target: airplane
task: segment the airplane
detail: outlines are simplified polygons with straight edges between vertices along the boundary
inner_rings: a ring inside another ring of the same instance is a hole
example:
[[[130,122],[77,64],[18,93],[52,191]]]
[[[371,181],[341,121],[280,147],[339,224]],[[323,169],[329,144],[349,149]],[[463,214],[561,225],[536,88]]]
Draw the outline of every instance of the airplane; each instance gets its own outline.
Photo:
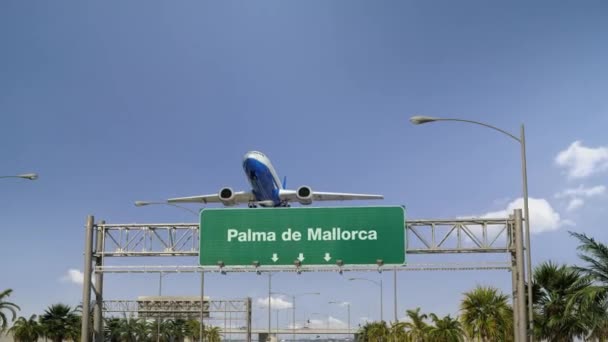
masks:
[[[259,151],[248,151],[243,158],[243,169],[251,186],[252,190],[248,191],[234,191],[228,187],[221,188],[217,194],[212,194],[168,199],[166,203],[221,203],[226,206],[232,206],[247,203],[250,208],[260,207],[289,207],[291,202],[298,202],[304,205],[308,205],[315,201],[363,200],[376,199],[384,199],[381,195],[323,192],[314,191],[308,186],[304,185],[295,190],[286,189],[286,178],[281,182],[268,157]]]

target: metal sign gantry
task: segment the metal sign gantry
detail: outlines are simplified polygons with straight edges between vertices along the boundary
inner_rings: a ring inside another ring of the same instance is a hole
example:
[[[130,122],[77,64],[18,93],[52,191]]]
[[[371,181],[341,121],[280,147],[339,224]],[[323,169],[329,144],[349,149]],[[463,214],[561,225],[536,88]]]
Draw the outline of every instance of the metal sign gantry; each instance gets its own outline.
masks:
[[[417,220],[408,221],[405,226],[407,236],[405,254],[495,253],[509,254],[511,258],[510,262],[439,263],[411,264],[402,266],[364,265],[337,265],[309,266],[305,265],[293,266],[252,265],[248,266],[186,266],[180,265],[168,266],[148,265],[114,266],[104,265],[104,258],[109,257],[198,257],[199,241],[199,225],[195,223],[145,224],[108,224],[103,221],[96,223],[91,215],[87,220],[85,246],[85,281],[83,289],[83,331],[89,331],[88,322],[86,318],[90,303],[92,287],[95,293],[96,303],[103,303],[103,273],[181,272],[200,272],[202,276],[207,272],[335,272],[372,270],[377,271],[396,269],[400,271],[429,270],[510,270],[512,274],[515,340],[519,342],[526,341],[526,321],[524,283],[525,276],[523,250],[523,225],[522,212],[518,208],[509,218],[491,219]],[[94,337],[102,338],[103,325],[101,304],[94,307]],[[95,274],[96,286],[93,288],[90,279]],[[82,334],[82,342],[88,342],[88,334]]]

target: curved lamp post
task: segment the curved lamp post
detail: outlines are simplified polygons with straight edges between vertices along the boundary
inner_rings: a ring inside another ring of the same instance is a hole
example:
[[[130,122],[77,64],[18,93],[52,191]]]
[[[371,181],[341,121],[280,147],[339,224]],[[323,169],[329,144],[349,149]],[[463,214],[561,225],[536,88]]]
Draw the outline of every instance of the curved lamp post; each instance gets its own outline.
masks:
[[[349,336],[351,332],[351,328],[350,309],[350,304],[349,302],[339,301],[330,301],[327,303],[332,304],[337,304],[341,306],[347,306],[347,311],[348,329],[348,331]]]
[[[38,179],[38,174],[36,173],[26,173],[24,174],[14,175],[4,176],[0,176],[0,178],[19,178],[31,180],[34,180]]]
[[[526,158],[525,129],[523,124],[521,124],[520,131],[520,136],[518,137],[506,131],[491,125],[484,123],[471,120],[448,118],[440,118],[425,116],[414,116],[410,118],[410,123],[417,125],[433,122],[442,121],[452,121],[469,123],[486,127],[499,132],[511,138],[520,144],[521,156],[522,180],[524,205],[525,223],[526,266],[528,271],[527,277],[528,285],[527,293],[528,301],[528,333],[533,339],[533,312],[532,301],[531,256],[530,233],[530,224],[528,198],[527,171]]]
[[[350,278],[347,280],[351,281],[356,280],[360,280],[367,281],[373,283],[378,286],[379,286],[380,290],[380,320],[383,321],[383,291],[382,280],[381,278],[379,282],[369,279],[365,278]]]
[[[311,292],[294,294],[290,294],[282,292],[272,292],[272,294],[279,294],[287,296],[292,298],[292,331],[293,329],[292,337],[293,341],[296,341],[295,337],[296,325],[295,326],[296,318],[296,302],[295,300],[297,296],[312,295],[320,295],[320,292]]]

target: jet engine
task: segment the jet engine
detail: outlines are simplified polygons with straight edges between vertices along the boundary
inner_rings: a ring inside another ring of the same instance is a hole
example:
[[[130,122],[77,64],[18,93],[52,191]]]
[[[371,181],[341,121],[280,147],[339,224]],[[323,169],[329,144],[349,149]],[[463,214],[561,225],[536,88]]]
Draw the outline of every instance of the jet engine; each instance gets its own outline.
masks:
[[[308,205],[312,203],[312,195],[313,193],[311,188],[307,186],[302,186],[297,189],[296,194],[297,198],[299,202],[300,203],[304,205]]]
[[[223,187],[225,188],[220,189],[218,194],[221,201],[225,206],[231,206],[236,204],[234,193],[232,189],[228,187]]]

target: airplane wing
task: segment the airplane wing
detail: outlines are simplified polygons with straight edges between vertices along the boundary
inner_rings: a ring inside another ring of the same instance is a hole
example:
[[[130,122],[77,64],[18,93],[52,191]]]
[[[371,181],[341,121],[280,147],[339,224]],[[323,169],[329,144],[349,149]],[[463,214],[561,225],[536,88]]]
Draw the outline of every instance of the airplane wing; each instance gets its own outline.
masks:
[[[174,198],[168,199],[167,202],[170,203],[223,203],[225,202],[218,193],[213,194],[195,196]],[[241,203],[246,203],[256,200],[255,195],[250,191],[239,191],[233,193],[233,197],[230,200],[230,205]]]
[[[306,202],[310,203],[310,201],[332,201],[355,200],[382,199],[385,198],[381,195],[369,194],[339,193],[329,192],[322,192],[314,191],[308,188],[310,194],[306,196],[306,200],[302,203]],[[302,187],[301,189],[295,190],[281,189],[279,193],[281,200],[289,202],[296,202],[301,201],[302,197],[298,198],[298,191],[302,191]]]
[[[312,195],[313,195],[313,200],[318,201],[325,201],[329,200],[333,201],[354,200],[379,199],[384,199],[383,195],[367,194],[340,193],[326,192],[320,192],[314,191]]]

